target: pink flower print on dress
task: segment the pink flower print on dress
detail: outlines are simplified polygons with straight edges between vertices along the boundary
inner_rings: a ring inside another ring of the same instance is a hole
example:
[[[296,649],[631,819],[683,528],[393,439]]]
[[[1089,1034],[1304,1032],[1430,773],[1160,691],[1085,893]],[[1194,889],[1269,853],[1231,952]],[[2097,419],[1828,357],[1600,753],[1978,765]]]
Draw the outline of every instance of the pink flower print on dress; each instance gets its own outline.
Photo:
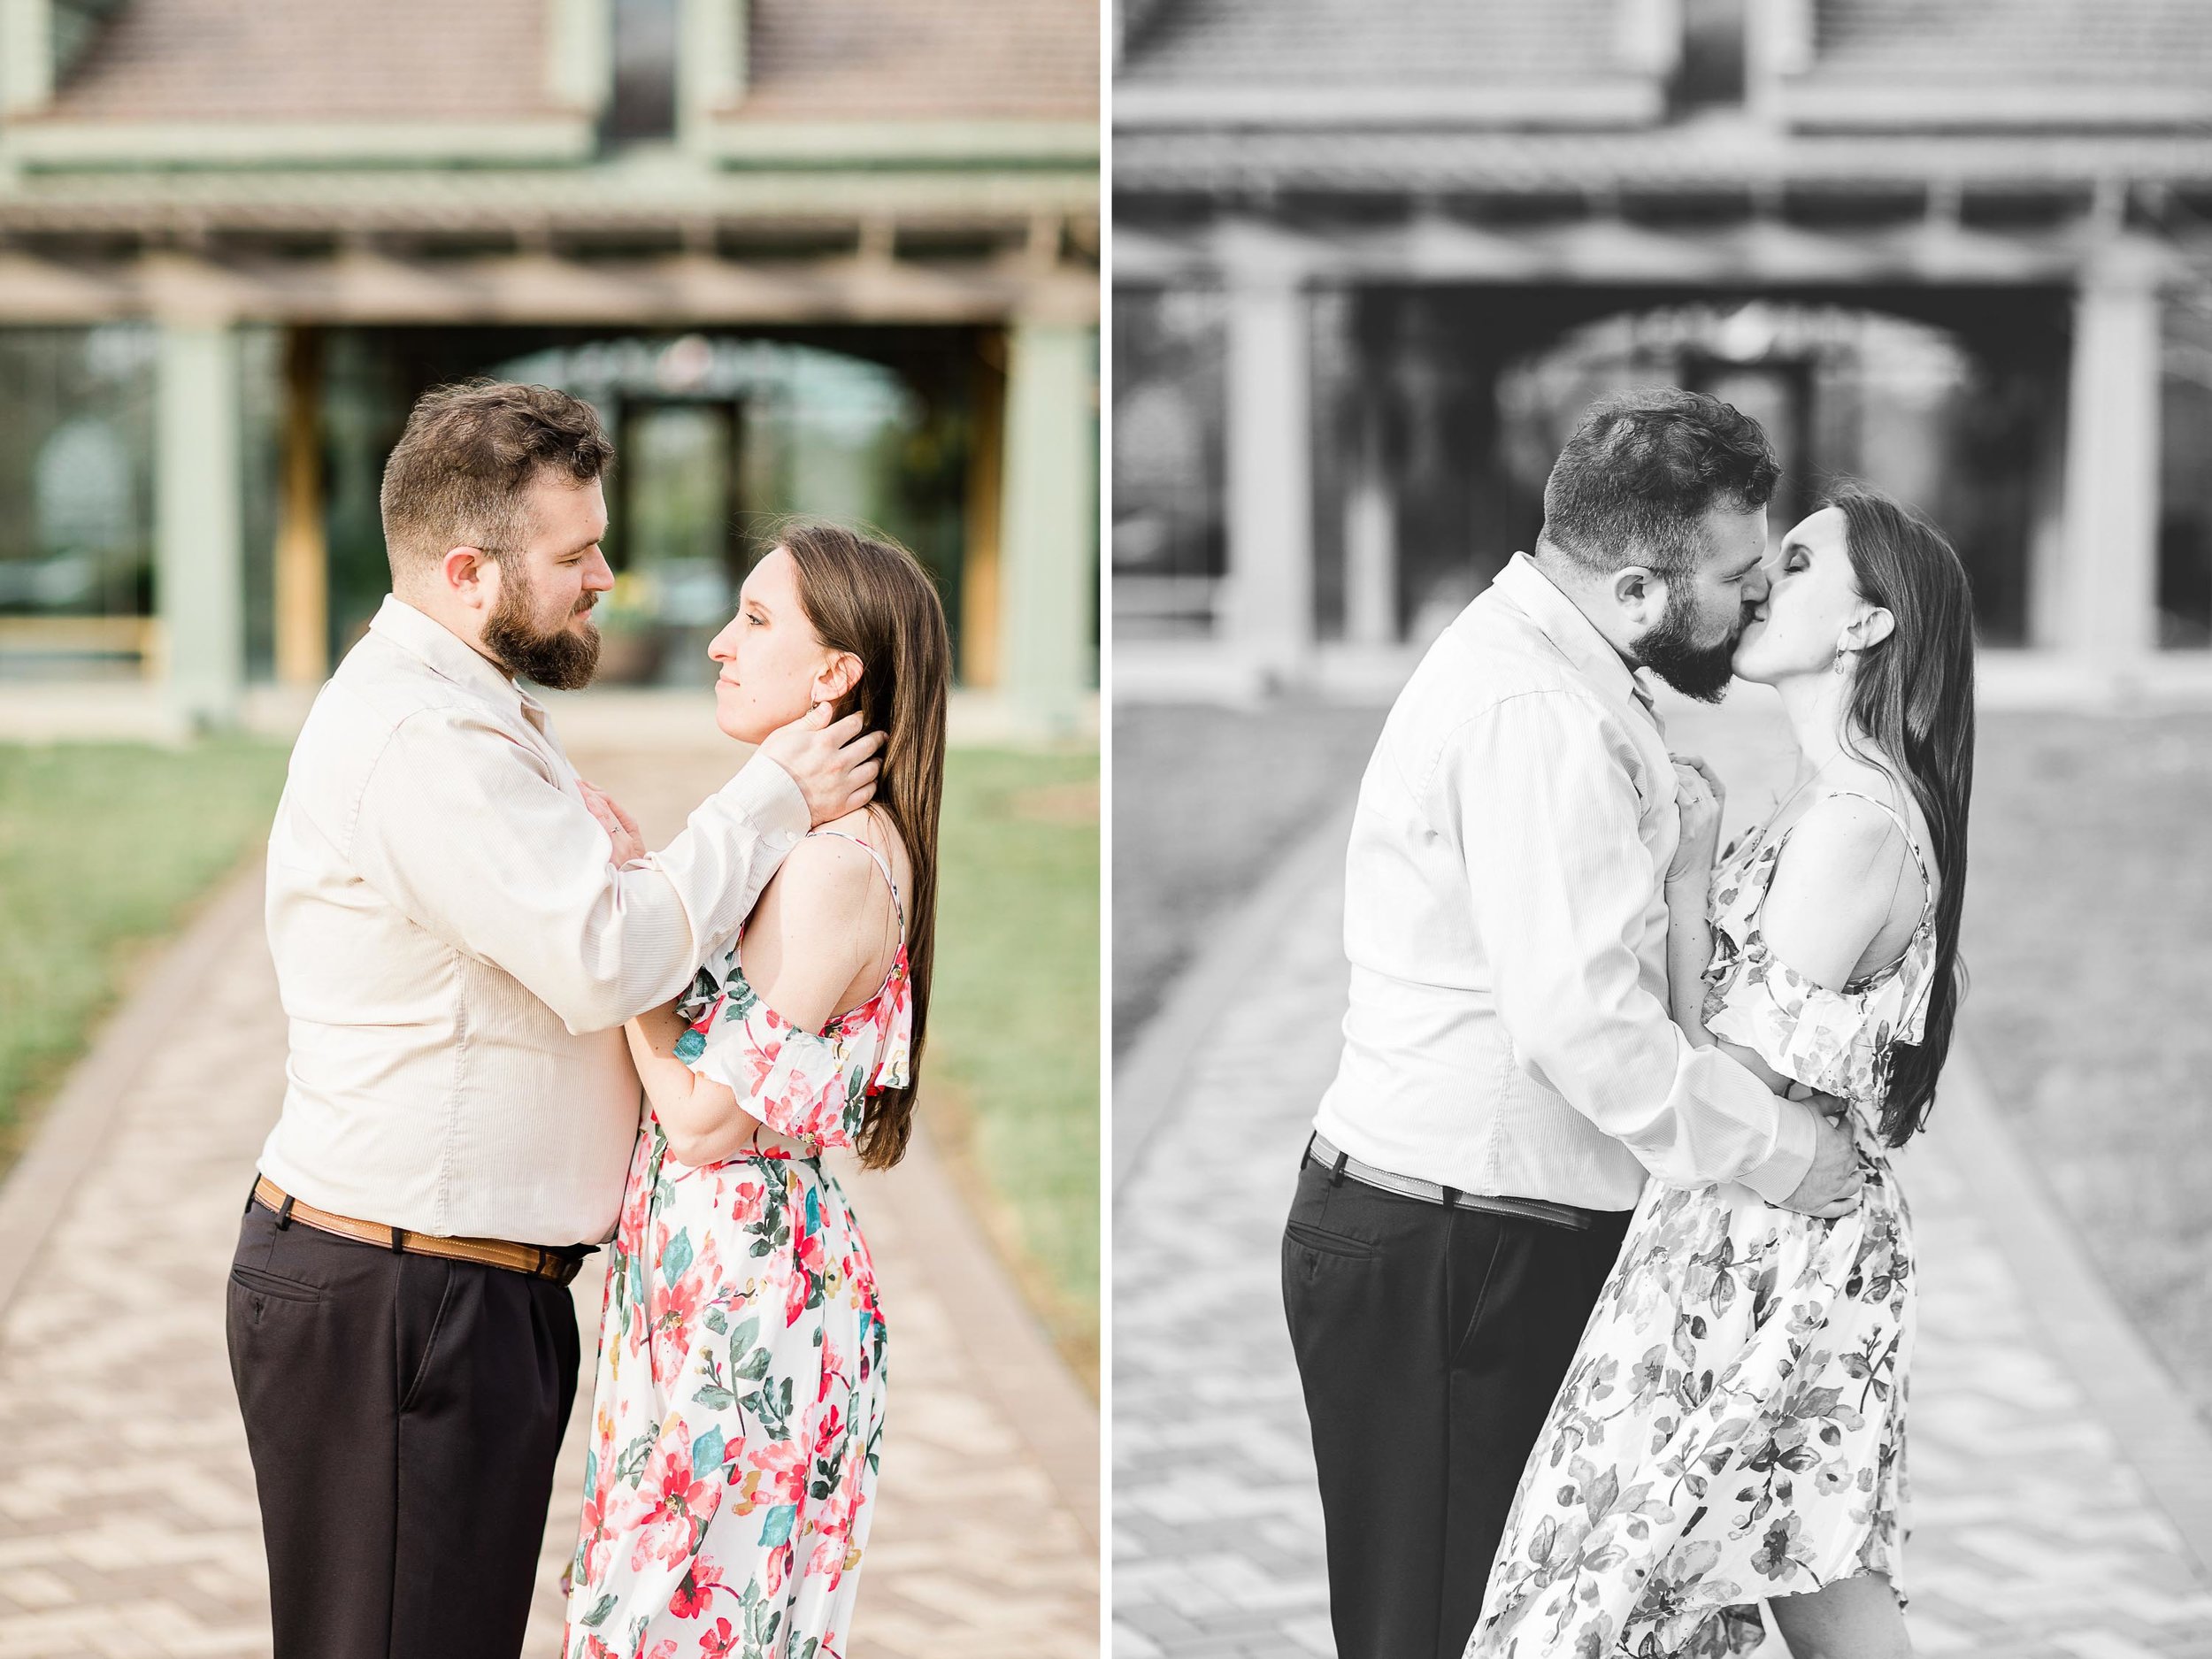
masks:
[[[863,1125],[871,1088],[906,1083],[912,1000],[902,951],[877,996],[815,1033],[791,1027],[744,980],[734,946],[699,975],[681,1008],[698,1050],[685,1056],[696,1072],[733,1088],[746,1112],[806,1145],[808,1156],[752,1150],[699,1171],[672,1163],[659,1125],[648,1121],[639,1138],[608,1272],[590,1451],[592,1477],[580,1532],[565,1659],[795,1655],[835,1659],[843,1654],[868,1531],[884,1421],[885,1333],[870,1256],[842,1190],[813,1155],[817,1147],[849,1146]]]
[[[795,1503],[806,1494],[807,1454],[797,1440],[780,1440],[749,1448],[745,1455],[748,1464],[761,1474],[760,1488],[765,1502]]]
[[[719,1503],[722,1489],[720,1481],[695,1479],[687,1445],[664,1442],[654,1449],[641,1491],[653,1501],[638,1529],[631,1562],[632,1571],[641,1571],[649,1560],[659,1560],[673,1564],[686,1561]]]
[[[766,1184],[755,1165],[729,1165],[741,1171],[728,1186],[726,1198],[716,1207],[733,1225],[741,1229],[753,1227],[762,1220],[766,1208]]]
[[[702,1555],[693,1564],[678,1586],[670,1601],[670,1612],[680,1619],[690,1619],[708,1610],[712,1593],[717,1589],[725,1587],[720,1569]]]

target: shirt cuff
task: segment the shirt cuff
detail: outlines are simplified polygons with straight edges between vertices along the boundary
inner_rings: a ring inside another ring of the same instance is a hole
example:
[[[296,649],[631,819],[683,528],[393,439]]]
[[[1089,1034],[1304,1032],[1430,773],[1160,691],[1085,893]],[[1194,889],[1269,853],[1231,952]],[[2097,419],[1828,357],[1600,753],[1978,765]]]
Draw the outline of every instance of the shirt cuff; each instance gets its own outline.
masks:
[[[780,764],[765,755],[757,753],[720,791],[722,799],[767,837],[783,836],[794,843],[811,828],[810,814],[798,785]]]
[[[1779,1205],[1793,1193],[1810,1168],[1818,1144],[1815,1109],[1803,1102],[1778,1099],[1778,1128],[1776,1149],[1766,1161],[1740,1177],[1740,1181],[1770,1204]]]

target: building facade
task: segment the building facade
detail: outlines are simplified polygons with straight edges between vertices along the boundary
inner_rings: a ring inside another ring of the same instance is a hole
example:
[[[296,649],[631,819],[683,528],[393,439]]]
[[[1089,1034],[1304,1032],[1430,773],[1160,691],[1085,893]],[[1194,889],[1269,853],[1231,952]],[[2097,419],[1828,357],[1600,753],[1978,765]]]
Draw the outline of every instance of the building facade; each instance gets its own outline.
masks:
[[[2005,657],[2111,687],[2193,673],[2212,631],[2212,10],[2186,0],[1135,0],[1122,13],[1115,88],[1114,572],[1117,683],[1132,690],[1294,683],[1400,664],[1540,526],[1543,475],[1581,408],[1609,387],[1663,380],[1712,390],[1763,421],[1786,465],[1776,534],[1835,476],[1859,475],[1914,501],[1952,534],[1972,572],[1982,641]]]
[[[749,557],[780,514],[815,512],[876,525],[917,549],[946,595],[964,682],[998,692],[1028,725],[1066,727],[1095,682],[1098,234],[1097,13],[1088,0],[983,0],[982,10],[907,0],[405,0],[356,8],[296,0],[0,0],[0,681],[150,680],[194,724],[233,722],[255,683],[311,688],[363,628],[388,586],[375,505],[381,464],[414,398],[431,385],[480,373],[559,384],[597,404],[620,449],[610,490],[618,589],[602,608],[608,678],[641,684],[704,683],[703,642],[728,615]]]

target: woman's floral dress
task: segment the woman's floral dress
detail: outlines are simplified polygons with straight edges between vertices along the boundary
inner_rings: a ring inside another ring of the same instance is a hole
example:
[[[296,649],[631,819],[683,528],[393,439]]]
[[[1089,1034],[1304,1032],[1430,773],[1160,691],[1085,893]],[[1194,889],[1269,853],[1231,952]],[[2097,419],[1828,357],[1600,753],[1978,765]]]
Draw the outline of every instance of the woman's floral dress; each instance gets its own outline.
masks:
[[[1716,941],[1702,1012],[1710,1033],[1754,1050],[1778,1072],[1848,1100],[1865,1193],[1861,1207],[1842,1218],[1824,1221],[1772,1207],[1740,1184],[1686,1189],[1649,1183],[1518,1487],[1468,1655],[1655,1659],[1745,1652],[1763,1639],[1761,1599],[1807,1592],[1861,1572],[1882,1571],[1899,1587],[1906,1385],[1914,1328],[1913,1250],[1909,1215],[1877,1132],[1893,1044],[1919,1041],[1936,959],[1928,865],[1904,827],[1930,900],[1901,960],[1834,993],[1807,980],[1770,954],[1759,917],[1788,832],[1765,841],[1756,830],[1719,861],[1709,908]]]
[[[907,1085],[912,1007],[901,907],[902,943],[882,988],[817,1034],[788,1025],[755,993],[738,964],[738,943],[700,973],[680,1010],[691,1023],[675,1050],[700,1076],[726,1084],[769,1129],[803,1142],[807,1156],[759,1148],[702,1169],[675,1163],[657,1120],[648,1114],[634,1156],[607,1279],[580,1540],[572,1568],[565,1653],[568,1659],[837,1659],[843,1654],[872,1510],[885,1406],[886,1336],[871,1259],[850,1207],[818,1153],[854,1144],[869,1093]]]

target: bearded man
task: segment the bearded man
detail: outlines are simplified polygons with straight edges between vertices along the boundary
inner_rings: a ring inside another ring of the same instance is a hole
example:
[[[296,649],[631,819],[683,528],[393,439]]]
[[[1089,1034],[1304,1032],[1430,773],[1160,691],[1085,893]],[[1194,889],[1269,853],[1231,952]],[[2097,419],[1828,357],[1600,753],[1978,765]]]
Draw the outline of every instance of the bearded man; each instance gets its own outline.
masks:
[[[1609,396],[1590,408],[1549,473],[1534,557],[1518,554],[1437,640],[1394,705],[1361,786],[1348,856],[1345,937],[1353,972],[1340,1069],[1318,1109],[1281,1248],[1285,1302],[1310,1422],[1325,1517],[1332,1618],[1340,1659],[1459,1659],[1472,1629],[1517,1484],[1649,1176],[1681,1186],[1740,1181],[1770,1202],[1810,1214],[1857,1200],[1851,1138],[1813,1102],[1785,1100],[1717,1047],[1693,1048],[1670,1018],[1664,879],[1681,845],[1676,778],[1649,680],[1716,702],[1728,687],[1735,641],[1765,593],[1766,508],[1779,472],[1758,424],[1706,395],[1657,388]]]
[[[664,849],[622,864],[527,680],[567,690],[588,682],[599,651],[593,605],[611,586],[601,475],[614,454],[588,404],[545,388],[481,381],[430,392],[414,408],[385,471],[380,498],[393,594],[319,695],[297,741],[269,841],[266,925],[290,1033],[286,1097],[247,1206],[228,1289],[227,1338],[265,1522],[277,1659],[477,1659],[520,1650],[558,1447],[577,1388],[580,1333],[566,1285],[616,1221],[639,1116],[639,1086],[620,1028],[628,1018],[668,1002],[735,932],[783,856],[808,830],[869,800],[881,737],[817,713],[775,733]]]

